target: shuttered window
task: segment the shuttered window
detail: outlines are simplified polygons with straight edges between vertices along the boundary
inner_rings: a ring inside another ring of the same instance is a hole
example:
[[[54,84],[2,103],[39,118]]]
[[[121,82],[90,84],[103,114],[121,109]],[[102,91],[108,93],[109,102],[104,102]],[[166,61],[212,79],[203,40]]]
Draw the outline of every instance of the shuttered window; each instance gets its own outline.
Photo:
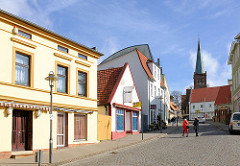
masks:
[[[86,140],[86,115],[79,114],[75,114],[74,117],[74,140],[77,140],[82,139]]]

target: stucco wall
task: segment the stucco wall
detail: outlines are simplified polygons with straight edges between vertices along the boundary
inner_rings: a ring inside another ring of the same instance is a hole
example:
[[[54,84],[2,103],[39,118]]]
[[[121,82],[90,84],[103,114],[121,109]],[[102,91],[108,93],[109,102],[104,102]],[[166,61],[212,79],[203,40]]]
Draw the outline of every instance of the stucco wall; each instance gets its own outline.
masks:
[[[6,110],[5,108],[0,108],[0,127],[1,125],[0,130],[1,135],[0,138],[0,152],[11,151],[12,133],[12,115],[8,115],[7,117]]]
[[[61,107],[67,109],[72,109],[93,111],[93,114],[87,114],[87,141],[78,142],[74,142],[74,113],[68,113],[68,144],[90,143],[97,142],[97,59],[101,55],[77,44],[74,44],[66,40],[25,24],[20,21],[15,22],[11,20],[11,22],[5,21],[3,22],[0,16],[0,48],[2,52],[0,55],[0,71],[5,71],[0,73],[0,101],[46,106],[50,106],[49,82],[45,80],[51,70],[56,73],[57,64],[60,63],[68,66],[69,74],[69,90],[68,94],[56,92],[56,82],[53,91],[53,103],[54,107]],[[47,149],[49,146],[50,121],[49,112],[43,111],[38,119],[35,116],[35,110],[28,110],[33,112],[33,150],[38,149]],[[14,80],[15,76],[14,72],[15,68],[14,67],[15,63],[14,59],[16,51],[23,53],[31,57],[30,72],[31,82],[30,86],[16,85]],[[0,151],[11,151],[12,115],[8,116],[0,116],[0,125],[5,127],[0,129],[1,133],[0,142]],[[88,73],[88,97],[83,97],[77,96],[77,76],[78,70]],[[57,111],[53,110],[54,117],[53,122],[53,147],[56,148],[57,120]],[[32,34],[32,39],[28,39],[19,35],[14,34],[13,31],[14,25],[17,25],[18,29],[28,33]],[[69,53],[65,53],[57,49],[58,44],[69,49]],[[84,60],[78,57],[78,53],[85,54],[88,58],[88,60]],[[0,108],[0,114],[3,114],[4,109]],[[55,55],[57,52],[61,57]]]

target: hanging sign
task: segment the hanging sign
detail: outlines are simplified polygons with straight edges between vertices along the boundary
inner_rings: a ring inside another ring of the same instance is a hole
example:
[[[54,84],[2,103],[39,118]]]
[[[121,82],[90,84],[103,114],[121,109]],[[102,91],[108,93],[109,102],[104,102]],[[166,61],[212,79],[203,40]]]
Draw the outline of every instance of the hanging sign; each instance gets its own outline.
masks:
[[[141,107],[141,102],[133,102],[133,107]]]

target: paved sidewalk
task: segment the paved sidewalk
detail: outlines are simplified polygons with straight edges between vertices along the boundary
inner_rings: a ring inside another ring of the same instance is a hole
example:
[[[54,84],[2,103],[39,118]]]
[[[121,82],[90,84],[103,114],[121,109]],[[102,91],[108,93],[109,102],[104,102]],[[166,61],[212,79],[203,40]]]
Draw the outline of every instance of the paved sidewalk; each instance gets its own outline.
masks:
[[[176,126],[168,126],[168,128],[164,130],[163,129],[161,134],[160,131],[153,131],[146,133],[144,133],[144,140],[142,140],[142,134],[132,135],[129,134],[125,137],[120,139],[114,140],[109,140],[103,141],[99,143],[94,144],[82,145],[75,147],[58,149],[53,151],[53,162],[55,162],[51,165],[57,165],[62,164],[80,159],[107,152],[133,145],[142,143],[146,141],[149,141],[156,138],[163,137],[167,135],[167,133],[171,133],[178,129]],[[19,165],[36,166],[37,164],[35,161],[35,156],[31,156],[27,157],[14,159],[4,159],[0,160],[0,165],[11,165],[11,166],[15,165]],[[43,152],[42,166],[43,165],[49,165],[48,162],[49,158],[48,157],[49,155],[48,150],[47,152]]]
[[[224,124],[226,123],[215,122],[211,121],[207,121],[205,122],[215,126],[216,127],[221,130],[229,132],[228,131],[228,125]]]

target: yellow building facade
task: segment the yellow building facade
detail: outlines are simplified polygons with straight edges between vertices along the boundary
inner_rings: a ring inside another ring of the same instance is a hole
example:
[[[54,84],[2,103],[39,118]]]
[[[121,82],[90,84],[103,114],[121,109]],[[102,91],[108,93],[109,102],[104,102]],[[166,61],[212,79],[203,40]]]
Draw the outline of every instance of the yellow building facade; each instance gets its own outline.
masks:
[[[50,92],[49,81],[44,80],[52,70],[58,79],[54,84],[53,93],[53,124],[52,128],[53,138],[53,148],[72,146],[80,144],[97,142],[97,60],[103,55],[94,49],[89,48],[45,29],[37,25],[0,10],[0,47],[1,51],[0,58],[0,152],[0,158],[5,158],[10,156],[16,151],[34,151],[40,149],[49,149],[50,127]]]

